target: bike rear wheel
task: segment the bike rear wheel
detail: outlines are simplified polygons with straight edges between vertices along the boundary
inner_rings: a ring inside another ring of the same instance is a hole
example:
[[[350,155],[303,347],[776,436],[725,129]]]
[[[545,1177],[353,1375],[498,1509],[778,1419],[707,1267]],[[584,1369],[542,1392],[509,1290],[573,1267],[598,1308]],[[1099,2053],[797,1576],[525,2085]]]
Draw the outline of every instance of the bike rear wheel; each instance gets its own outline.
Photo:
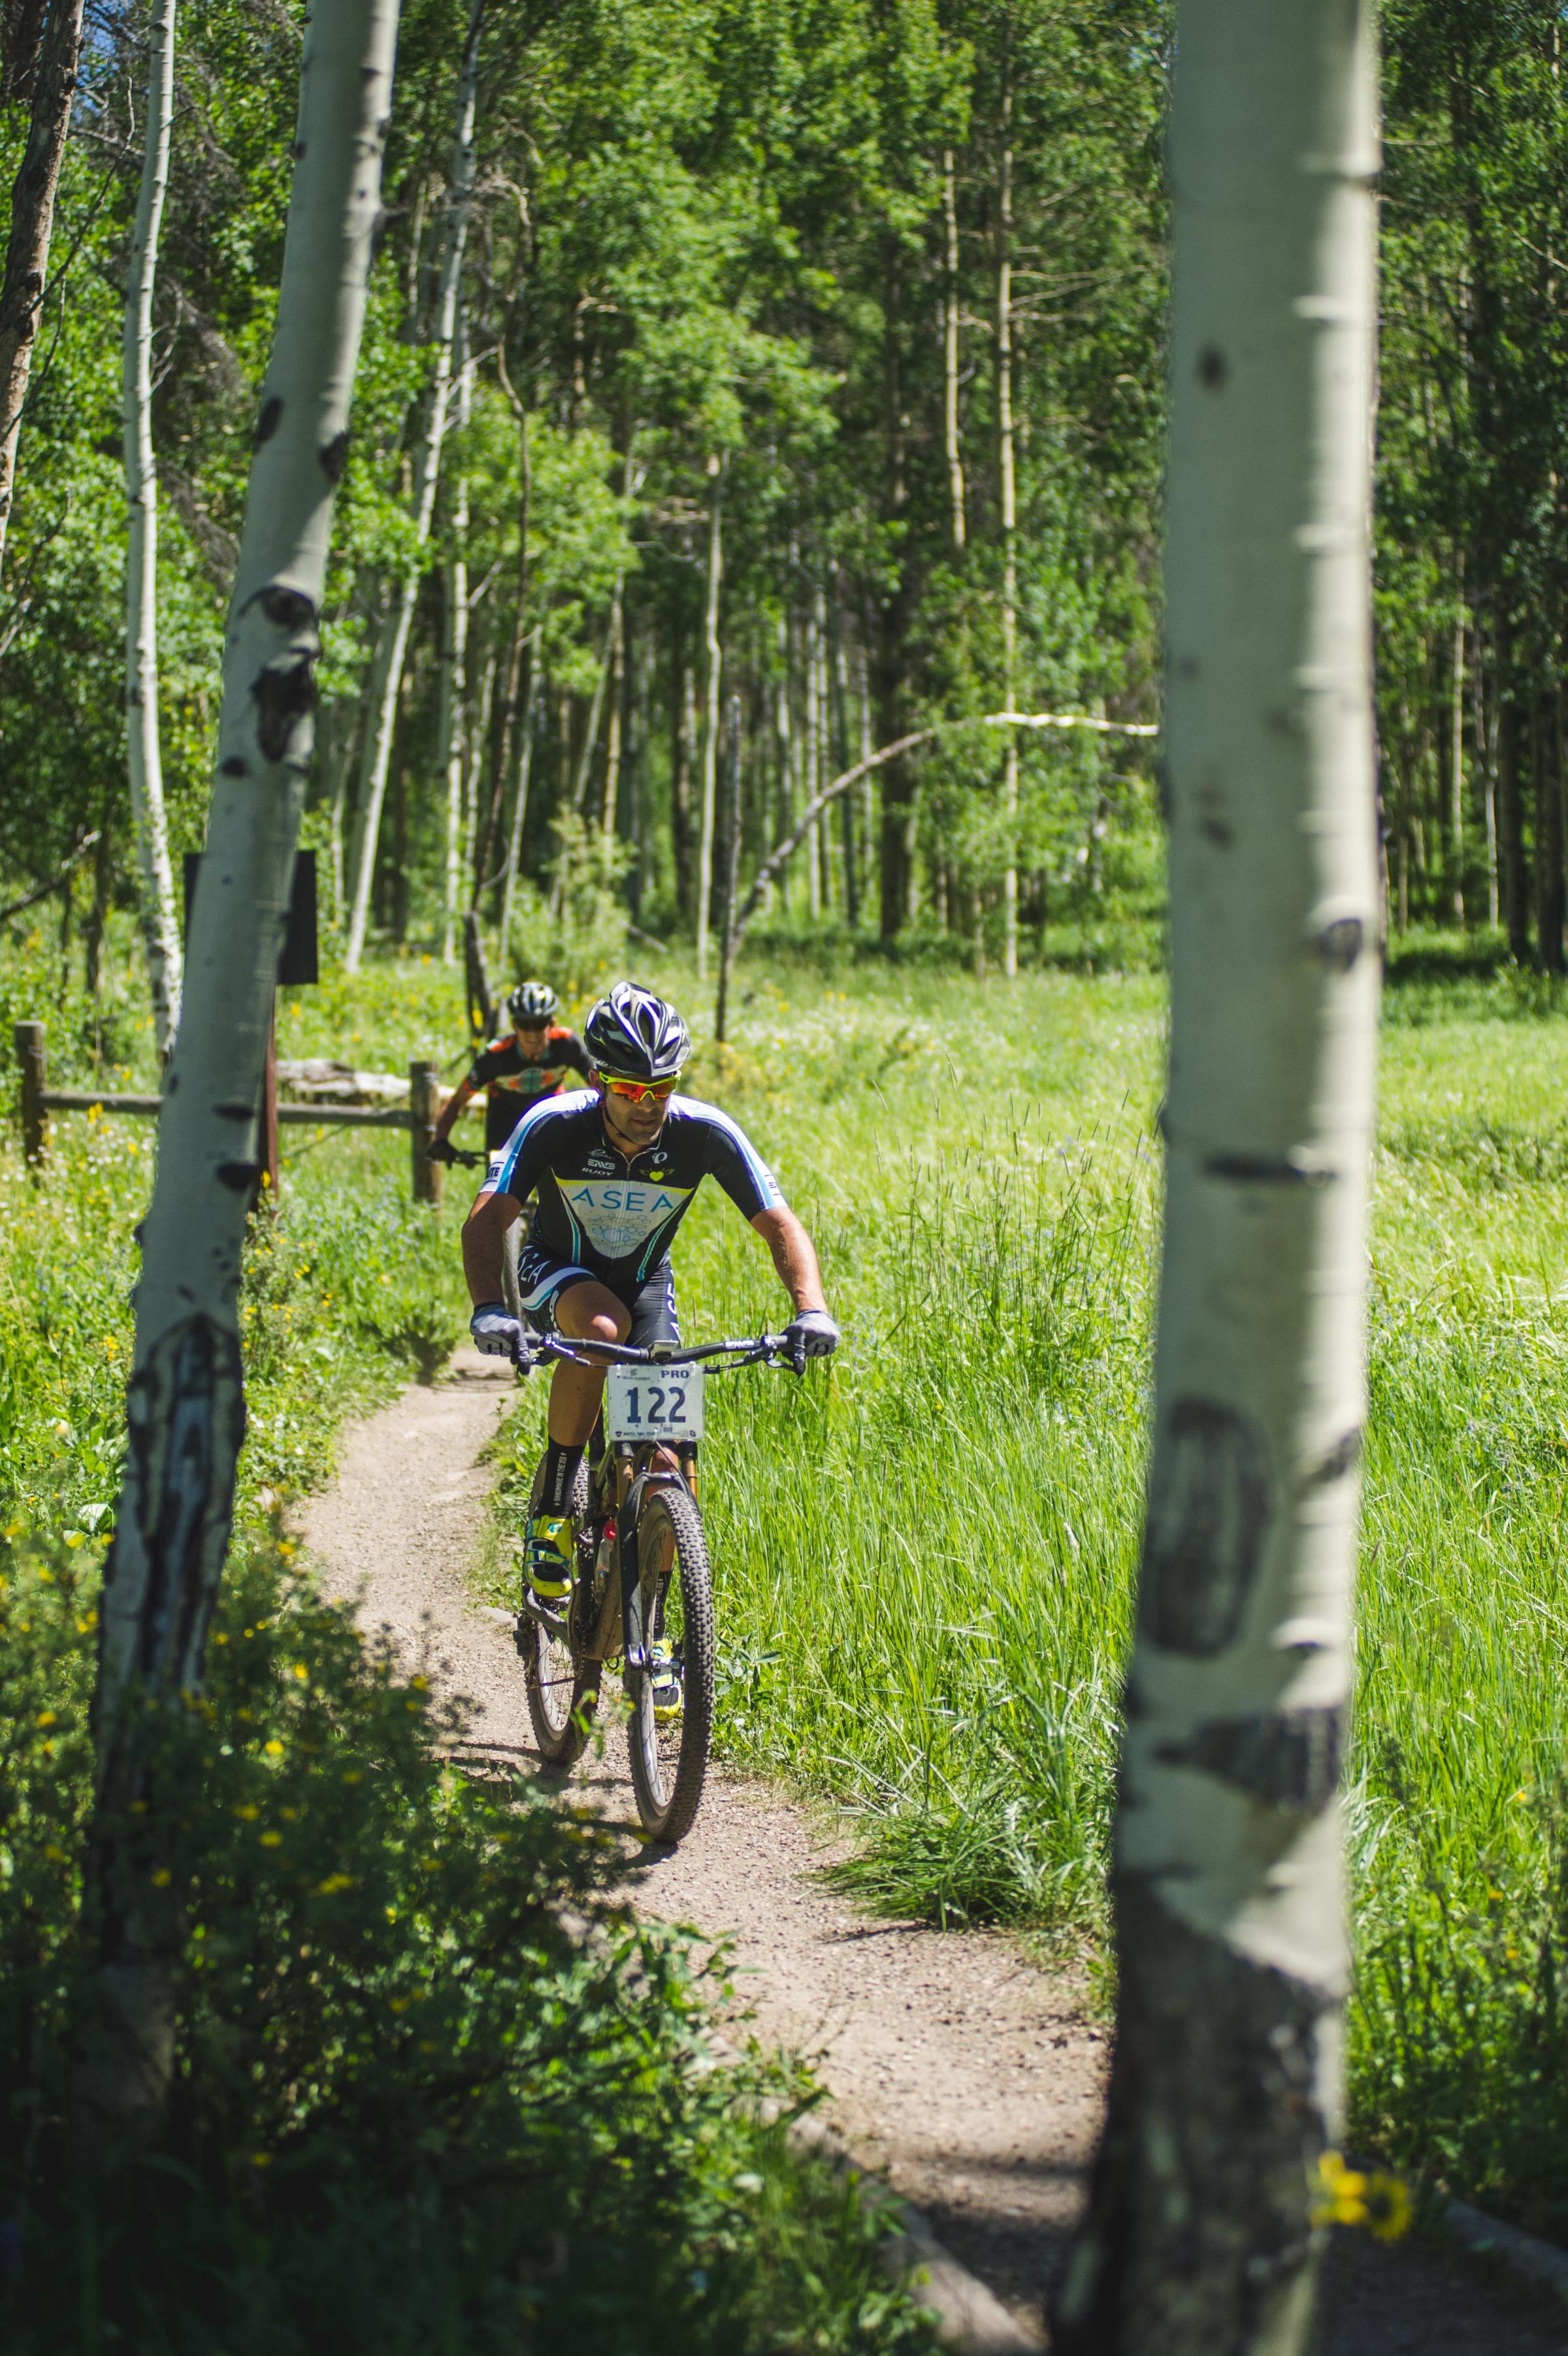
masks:
[[[529,1715],[539,1752],[550,1764],[563,1768],[574,1764],[586,1744],[598,1697],[601,1666],[597,1662],[579,1661],[570,1646],[525,1612],[518,1622],[518,1648],[523,1659]],[[580,1465],[568,1507],[579,1530],[583,1529],[589,1507],[589,1478],[586,1463]],[[538,1510],[543,1465],[536,1474],[530,1502],[530,1515]],[[569,1622],[576,1602],[574,1597],[567,1599],[566,1612]],[[526,1563],[521,1576],[527,1588]]]
[[[687,1489],[669,1485],[649,1491],[637,1522],[637,1559],[644,1647],[661,1640],[670,1645],[680,1672],[681,1707],[674,1715],[656,1716],[654,1677],[646,1669],[634,1673],[632,1704],[627,1731],[632,1779],[641,1824],[652,1840],[672,1845],[685,1837],[695,1818],[705,1782],[712,1730],[715,1663],[715,1633],[709,1564],[698,1506]]]

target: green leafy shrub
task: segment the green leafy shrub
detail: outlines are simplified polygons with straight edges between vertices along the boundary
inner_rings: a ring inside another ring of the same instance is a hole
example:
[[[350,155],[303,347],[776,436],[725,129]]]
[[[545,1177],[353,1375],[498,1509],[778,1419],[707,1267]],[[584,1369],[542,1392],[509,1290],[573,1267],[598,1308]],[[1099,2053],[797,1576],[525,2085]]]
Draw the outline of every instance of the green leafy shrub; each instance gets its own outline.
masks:
[[[331,2347],[510,2352],[549,2334],[584,2351],[926,2348],[927,2326],[876,2269],[880,2218],[821,2166],[798,2160],[767,2115],[810,2100],[808,2083],[762,2060],[716,2063],[705,2025],[713,1965],[698,1966],[688,1936],[636,1921],[615,1896],[621,1846],[592,1815],[548,1803],[527,1780],[464,1775],[442,1753],[458,1721],[265,1547],[234,1570],[213,1635],[211,1688],[160,1732],[154,1810],[136,1826],[179,1912],[176,2094],[158,2140],[135,2153],[77,2152],[70,2138],[69,2057],[93,2000],[80,1898],[88,1790],[92,1575],[67,1554],[17,1564],[0,1599],[0,2216],[9,2219],[10,2279],[0,2290],[0,2337],[17,2356],[116,2342],[139,2351],[266,2356]]]

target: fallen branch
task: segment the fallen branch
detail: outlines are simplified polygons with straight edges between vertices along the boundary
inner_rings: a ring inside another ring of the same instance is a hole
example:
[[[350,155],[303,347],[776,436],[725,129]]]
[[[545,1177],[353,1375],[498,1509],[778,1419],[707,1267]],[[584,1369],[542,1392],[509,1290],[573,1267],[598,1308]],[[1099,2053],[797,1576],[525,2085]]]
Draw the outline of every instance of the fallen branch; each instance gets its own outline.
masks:
[[[873,770],[942,734],[963,728],[1018,726],[1061,730],[1083,729],[1103,734],[1151,737],[1159,734],[1158,723],[1117,723],[1083,715],[1029,714],[1008,712],[934,723],[903,736],[867,756],[832,780],[814,796],[792,830],[774,849],[760,867],[723,948],[726,961],[731,964],[771,882],[801,844],[819,815],[844,792]]]
[[[11,905],[0,909],[0,922],[7,921],[47,898],[65,886],[78,863],[99,841],[101,830],[94,830],[81,838],[56,874]]]

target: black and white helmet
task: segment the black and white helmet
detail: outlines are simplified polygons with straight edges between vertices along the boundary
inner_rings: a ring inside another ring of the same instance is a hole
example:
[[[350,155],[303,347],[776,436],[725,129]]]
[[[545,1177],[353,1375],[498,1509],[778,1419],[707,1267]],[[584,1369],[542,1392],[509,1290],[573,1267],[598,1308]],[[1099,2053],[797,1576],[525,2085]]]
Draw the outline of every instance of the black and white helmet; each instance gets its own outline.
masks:
[[[507,1010],[515,1026],[547,1022],[557,1011],[559,1004],[558,994],[549,985],[537,979],[522,981],[512,992],[507,1001]]]
[[[623,981],[593,1007],[583,1027],[583,1041],[594,1067],[613,1076],[653,1083],[677,1076],[690,1053],[690,1037],[686,1023],[675,1009],[641,985]]]

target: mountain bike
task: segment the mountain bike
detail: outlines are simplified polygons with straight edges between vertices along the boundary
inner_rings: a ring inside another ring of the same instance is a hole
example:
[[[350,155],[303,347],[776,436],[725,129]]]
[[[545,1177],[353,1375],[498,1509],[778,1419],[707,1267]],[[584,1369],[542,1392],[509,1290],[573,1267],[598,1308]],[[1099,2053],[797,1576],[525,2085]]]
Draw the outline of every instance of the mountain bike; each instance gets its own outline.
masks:
[[[698,1502],[698,1446],[703,1435],[705,1376],[763,1364],[801,1365],[781,1334],[690,1346],[666,1343],[646,1348],[529,1334],[526,1355],[608,1367],[603,1407],[568,1504],[578,1536],[573,1591],[557,1612],[525,1590],[515,1642],[525,1666],[530,1716],[540,1753],[560,1769],[574,1763],[587,1743],[605,1665],[619,1657],[627,1702],[629,1763],[640,1821],[651,1840],[672,1846],[688,1832],[697,1814],[708,1767],[714,1709],[715,1626],[709,1563]],[[542,1463],[530,1496],[530,1515],[539,1508]]]

